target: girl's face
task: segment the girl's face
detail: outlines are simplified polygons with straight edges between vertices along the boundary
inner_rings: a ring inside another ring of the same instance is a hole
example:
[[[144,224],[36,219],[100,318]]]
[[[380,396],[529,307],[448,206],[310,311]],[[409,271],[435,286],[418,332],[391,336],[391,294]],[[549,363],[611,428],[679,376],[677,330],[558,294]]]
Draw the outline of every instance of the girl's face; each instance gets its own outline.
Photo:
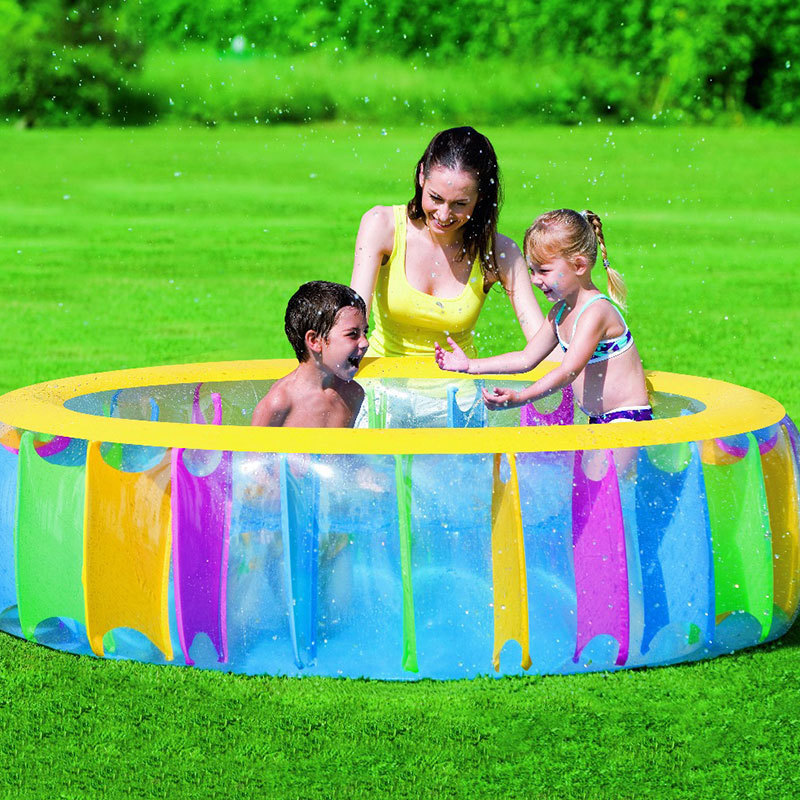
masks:
[[[563,299],[576,291],[580,286],[576,272],[573,265],[565,259],[560,257],[552,257],[543,263],[529,262],[529,266],[533,285],[542,292],[551,303]]]
[[[432,233],[441,234],[451,233],[463,227],[471,218],[478,200],[478,183],[474,174],[465,170],[454,170],[439,166],[433,166],[426,178],[421,167],[419,178],[422,191],[422,208],[427,226]]]

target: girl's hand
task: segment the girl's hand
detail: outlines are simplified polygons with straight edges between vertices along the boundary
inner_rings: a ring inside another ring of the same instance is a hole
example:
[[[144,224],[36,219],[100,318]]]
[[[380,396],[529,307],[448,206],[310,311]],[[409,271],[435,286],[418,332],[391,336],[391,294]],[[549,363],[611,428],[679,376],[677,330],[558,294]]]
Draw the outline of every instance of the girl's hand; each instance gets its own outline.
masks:
[[[452,338],[448,337],[447,341],[453,352],[446,351],[435,341],[435,359],[440,369],[447,371],[464,372],[468,372],[469,368],[469,359],[463,351]]]
[[[494,387],[491,393],[484,388],[482,391],[484,402],[489,410],[500,410],[520,407],[525,405],[525,401],[520,400],[517,392],[509,389]]]

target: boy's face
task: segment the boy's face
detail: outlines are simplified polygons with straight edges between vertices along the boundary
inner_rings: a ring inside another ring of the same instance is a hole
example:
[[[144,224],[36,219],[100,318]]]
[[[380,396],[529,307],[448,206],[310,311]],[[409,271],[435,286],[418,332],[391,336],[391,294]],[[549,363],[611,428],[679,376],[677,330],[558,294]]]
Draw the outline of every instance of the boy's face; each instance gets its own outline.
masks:
[[[349,381],[353,379],[366,352],[369,344],[366,337],[368,330],[367,322],[361,310],[355,307],[347,306],[340,310],[328,335],[322,342],[321,359],[324,366],[342,380]]]

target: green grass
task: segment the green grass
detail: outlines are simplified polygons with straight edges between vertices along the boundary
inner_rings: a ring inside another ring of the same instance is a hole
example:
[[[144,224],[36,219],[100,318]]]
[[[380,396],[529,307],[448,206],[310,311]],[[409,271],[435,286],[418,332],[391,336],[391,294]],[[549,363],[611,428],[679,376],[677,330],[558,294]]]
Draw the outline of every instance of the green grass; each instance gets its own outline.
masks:
[[[488,678],[467,682],[405,684],[323,679],[252,678],[64,656],[3,636],[0,654],[3,699],[1,745],[4,763],[0,784],[7,797],[117,797],[353,797],[642,798],[796,797],[800,789],[798,635],[792,632],[783,643],[694,665],[572,677]]]
[[[474,798],[792,797],[798,795],[800,715],[799,631],[774,644],[704,663],[615,674],[411,684],[234,676],[72,657],[0,635],[0,797],[418,797],[422,795]],[[285,300],[301,281],[319,277],[348,281],[358,218],[370,205],[405,201],[413,166],[432,132],[428,127],[386,128],[331,123],[315,127],[179,128],[0,131],[0,267],[3,283],[0,323],[0,391],[64,375],[153,364],[291,355],[281,330]],[[508,192],[500,229],[518,239],[534,215],[553,206],[589,207],[603,215],[612,263],[624,272],[630,288],[630,321],[647,367],[700,374],[741,383],[776,397],[798,419],[796,255],[800,246],[797,132],[791,129],[751,130],[580,127],[572,128],[487,127],[501,160]],[[519,343],[520,336],[506,299],[497,291],[481,318],[479,344],[485,354]]]

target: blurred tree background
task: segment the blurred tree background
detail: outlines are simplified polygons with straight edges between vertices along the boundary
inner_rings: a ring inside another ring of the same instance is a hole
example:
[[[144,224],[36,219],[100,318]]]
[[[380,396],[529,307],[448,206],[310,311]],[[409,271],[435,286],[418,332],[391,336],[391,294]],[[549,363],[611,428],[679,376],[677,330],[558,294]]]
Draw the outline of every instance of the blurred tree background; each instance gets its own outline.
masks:
[[[454,4],[419,0],[218,0],[210,5],[187,0],[77,0],[0,0],[0,113],[6,121],[27,125],[114,124],[145,124],[171,117],[213,123],[229,120],[257,123],[314,121],[337,118],[395,123],[417,116],[433,124],[453,120],[466,113],[477,123],[520,120],[574,123],[589,121],[727,124],[758,120],[788,124],[800,116],[800,79],[793,58],[800,50],[800,6],[793,0],[613,0],[602,2],[506,0],[501,9],[494,0],[460,0]]]

